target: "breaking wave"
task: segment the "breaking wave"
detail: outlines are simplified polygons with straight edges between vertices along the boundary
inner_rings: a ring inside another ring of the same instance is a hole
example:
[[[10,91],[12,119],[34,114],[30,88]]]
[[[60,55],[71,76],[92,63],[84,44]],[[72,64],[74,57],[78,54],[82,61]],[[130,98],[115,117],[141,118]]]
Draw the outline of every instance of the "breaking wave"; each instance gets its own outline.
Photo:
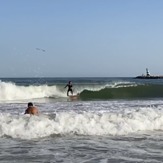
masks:
[[[87,112],[80,113],[72,112],[62,112],[51,115],[44,115],[36,116],[22,115],[0,114],[0,137],[5,136],[11,137],[13,138],[30,139],[50,136],[55,135],[109,135],[113,136],[118,135],[125,135],[134,133],[151,131],[158,130],[163,130],[163,111],[158,109],[147,108],[145,109],[137,109],[137,110],[118,112],[120,113],[114,112],[93,113]]]
[[[163,96],[163,85],[141,84],[137,84],[129,82],[112,82],[114,83],[104,84],[87,84],[75,85],[74,88],[74,92],[75,94],[79,93],[80,95],[80,100],[91,100],[98,99],[102,100],[113,99],[126,99],[147,98],[162,98]],[[41,85],[37,85],[21,86],[11,82],[0,82],[0,102],[8,101],[21,100],[37,99],[44,98],[66,98],[66,90],[63,85],[50,85],[50,86],[46,84]]]

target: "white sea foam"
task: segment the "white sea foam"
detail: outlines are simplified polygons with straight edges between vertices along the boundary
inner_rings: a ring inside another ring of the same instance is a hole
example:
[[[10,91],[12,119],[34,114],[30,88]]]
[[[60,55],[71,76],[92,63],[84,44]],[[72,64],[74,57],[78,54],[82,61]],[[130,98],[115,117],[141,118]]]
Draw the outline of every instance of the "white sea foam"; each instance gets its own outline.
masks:
[[[28,86],[18,86],[13,83],[9,82],[0,82],[0,101],[15,100],[21,100],[37,98],[41,98],[53,96],[58,96],[62,97],[66,96],[65,93],[62,92],[58,90],[56,86],[49,86],[45,85],[35,86],[32,85]]]
[[[56,114],[53,118],[47,115],[34,116],[24,115],[14,116],[10,114],[0,114],[0,136],[6,135],[14,138],[29,139],[36,138],[45,137],[49,136],[53,134],[65,135],[69,134],[88,135],[126,135],[132,133],[136,133],[140,131],[147,132],[145,131],[163,130],[163,111],[158,109],[153,109],[150,108],[146,109],[141,109],[133,111],[113,112],[105,112],[101,113],[97,112],[93,113],[87,112],[80,113],[72,112],[61,112]]]

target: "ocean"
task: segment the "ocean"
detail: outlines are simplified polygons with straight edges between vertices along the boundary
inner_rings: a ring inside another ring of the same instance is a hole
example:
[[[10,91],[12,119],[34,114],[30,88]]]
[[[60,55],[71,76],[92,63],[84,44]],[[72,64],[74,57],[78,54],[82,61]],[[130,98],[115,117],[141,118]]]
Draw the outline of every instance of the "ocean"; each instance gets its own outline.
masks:
[[[34,163],[38,162],[45,163],[143,163],[163,163],[163,79],[146,79],[122,78],[117,78],[0,78],[0,162],[5,163],[19,162],[24,163]],[[39,116],[31,116],[24,113],[28,102],[33,102],[39,111]],[[79,98],[74,100],[67,97],[66,93],[67,89],[64,88],[68,81],[72,81],[74,94],[79,94]]]

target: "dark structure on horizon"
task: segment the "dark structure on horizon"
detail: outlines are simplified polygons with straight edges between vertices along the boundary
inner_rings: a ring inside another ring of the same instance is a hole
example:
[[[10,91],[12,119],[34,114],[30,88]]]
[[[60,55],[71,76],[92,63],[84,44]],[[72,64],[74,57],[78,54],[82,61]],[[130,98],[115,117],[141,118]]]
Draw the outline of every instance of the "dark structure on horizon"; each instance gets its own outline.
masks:
[[[163,76],[161,76],[155,75],[157,76],[150,75],[148,68],[146,68],[146,75],[137,76],[136,78],[139,79],[163,79]]]

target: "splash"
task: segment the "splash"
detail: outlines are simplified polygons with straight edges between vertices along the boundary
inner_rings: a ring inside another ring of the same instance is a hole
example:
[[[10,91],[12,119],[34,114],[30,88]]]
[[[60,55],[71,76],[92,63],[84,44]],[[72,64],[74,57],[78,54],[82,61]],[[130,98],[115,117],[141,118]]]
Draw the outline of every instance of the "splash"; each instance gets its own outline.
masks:
[[[153,131],[158,130],[163,130],[163,111],[158,109],[146,108],[132,111],[126,110],[119,112],[102,112],[104,113],[94,112],[95,113],[87,112],[80,113],[72,112],[60,112],[53,116],[43,115],[38,116],[34,116],[24,115],[14,116],[10,114],[0,114],[0,136],[8,136],[14,138],[29,139],[45,137],[53,135],[101,135],[99,136],[106,135],[110,135],[114,136],[119,135],[126,135],[141,132]]]
[[[53,96],[59,96],[63,97],[65,96],[63,92],[59,91],[56,86],[50,86],[44,85],[36,86],[32,85],[28,86],[18,86],[13,83],[9,82],[0,82],[0,101],[17,100],[22,100],[38,98],[43,98]]]

